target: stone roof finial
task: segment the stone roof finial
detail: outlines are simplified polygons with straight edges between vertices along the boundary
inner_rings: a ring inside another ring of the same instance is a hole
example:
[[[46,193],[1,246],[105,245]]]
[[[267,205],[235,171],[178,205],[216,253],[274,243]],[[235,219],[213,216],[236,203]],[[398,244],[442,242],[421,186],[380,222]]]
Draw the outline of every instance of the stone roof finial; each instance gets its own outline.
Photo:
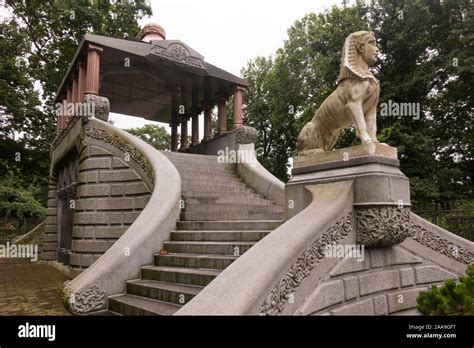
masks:
[[[148,23],[143,27],[137,35],[136,37],[137,39],[142,41],[149,42],[153,40],[165,40],[166,38],[166,33],[162,26],[156,23]]]

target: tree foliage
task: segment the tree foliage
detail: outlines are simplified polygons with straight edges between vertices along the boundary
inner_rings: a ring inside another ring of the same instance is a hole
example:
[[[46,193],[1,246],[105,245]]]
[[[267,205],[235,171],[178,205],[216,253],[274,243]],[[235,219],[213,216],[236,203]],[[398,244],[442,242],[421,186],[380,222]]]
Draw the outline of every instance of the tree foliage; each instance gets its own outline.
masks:
[[[46,210],[40,202],[36,200],[33,194],[36,189],[32,186],[26,188],[18,187],[15,179],[11,171],[9,174],[3,177],[0,181],[0,216],[19,218],[33,217],[41,219],[46,216]]]
[[[171,137],[164,127],[149,124],[142,127],[138,128],[127,129],[126,131],[133,135],[138,137],[154,147],[159,150],[170,150],[171,144]]]
[[[151,9],[145,0],[123,1],[96,0],[92,1],[80,0],[51,1],[31,0],[7,0],[6,5],[11,14],[11,18],[0,24],[0,150],[2,154],[2,160],[0,164],[0,177],[4,177],[11,172],[16,176],[19,187],[42,187],[43,197],[39,200],[44,204],[46,197],[49,166],[50,147],[55,135],[54,95],[84,34],[89,33],[120,37],[136,35],[139,29],[137,20],[147,15],[151,15]]]
[[[425,315],[474,315],[474,265],[470,265],[466,270],[466,276],[461,276],[458,282],[451,279],[444,282],[444,285],[439,288],[435,285],[428,291],[421,291],[417,299],[417,305],[416,307],[419,312]]]

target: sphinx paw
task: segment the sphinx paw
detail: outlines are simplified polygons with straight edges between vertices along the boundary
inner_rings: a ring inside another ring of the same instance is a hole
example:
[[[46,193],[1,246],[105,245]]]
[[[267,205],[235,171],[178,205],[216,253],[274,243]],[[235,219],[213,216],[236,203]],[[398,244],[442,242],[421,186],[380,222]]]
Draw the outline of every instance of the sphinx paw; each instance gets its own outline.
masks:
[[[369,138],[361,140],[362,142],[362,144],[367,144],[375,142],[372,140],[374,139]]]

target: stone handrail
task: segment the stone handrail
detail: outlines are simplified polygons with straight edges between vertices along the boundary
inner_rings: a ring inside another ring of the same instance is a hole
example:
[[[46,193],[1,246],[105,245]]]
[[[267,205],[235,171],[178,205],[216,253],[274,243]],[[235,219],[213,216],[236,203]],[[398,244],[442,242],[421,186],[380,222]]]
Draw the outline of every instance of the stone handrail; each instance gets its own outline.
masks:
[[[22,244],[27,244],[32,242],[40,236],[44,231],[46,224],[46,220],[42,221],[42,222],[26,233],[15,238],[14,238],[12,242],[19,245]]]
[[[307,256],[308,250],[315,243],[334,243],[340,234],[338,230],[331,230],[339,221],[344,220],[346,225],[352,226],[352,220],[351,216],[353,201],[352,182],[340,182],[329,184],[308,186],[307,189],[311,191],[313,199],[308,207],[273,231],[250,249],[229,266],[195,297],[175,314],[178,315],[253,315],[259,313],[274,293],[279,298],[268,302],[275,302],[275,306],[281,305],[283,292],[279,287],[286,276],[293,272],[308,271],[298,266],[301,257]],[[302,274],[293,274],[294,278],[301,279]],[[307,259],[302,262],[308,264]]]
[[[154,176],[154,186],[149,202],[139,216],[120,238],[101,257],[82,273],[67,284],[64,289],[64,303],[75,314],[85,314],[106,309],[108,296],[124,292],[126,280],[138,278],[141,266],[152,263],[153,255],[161,249],[165,240],[169,238],[170,232],[174,228],[179,217],[179,201],[181,197],[181,182],[179,174],[174,166],[165,156],[148,144],[136,137],[112,125],[97,119],[91,119],[88,124],[89,127],[105,130],[112,135],[120,138],[130,144],[148,161],[152,168]]]
[[[250,143],[246,144],[238,144],[238,153],[245,153],[247,161],[238,163],[237,169],[240,176],[243,180],[267,198],[274,201],[277,204],[281,206],[285,206],[285,187],[284,183],[274,176],[265,168],[260,164],[255,155],[255,148],[254,143]]]

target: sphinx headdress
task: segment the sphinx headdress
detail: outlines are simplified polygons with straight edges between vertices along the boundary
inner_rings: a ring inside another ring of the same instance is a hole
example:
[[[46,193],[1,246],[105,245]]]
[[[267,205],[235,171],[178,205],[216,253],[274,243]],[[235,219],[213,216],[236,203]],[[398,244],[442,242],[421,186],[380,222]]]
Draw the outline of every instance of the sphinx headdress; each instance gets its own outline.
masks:
[[[375,37],[373,32],[365,31],[359,31],[350,34],[346,39],[342,50],[341,59],[341,64],[340,71],[338,79],[338,83],[345,79],[349,78],[356,79],[365,79],[369,78],[373,79],[378,82],[370,71],[366,71],[360,67],[357,63],[357,58],[358,54],[357,47],[364,44],[368,36]]]

